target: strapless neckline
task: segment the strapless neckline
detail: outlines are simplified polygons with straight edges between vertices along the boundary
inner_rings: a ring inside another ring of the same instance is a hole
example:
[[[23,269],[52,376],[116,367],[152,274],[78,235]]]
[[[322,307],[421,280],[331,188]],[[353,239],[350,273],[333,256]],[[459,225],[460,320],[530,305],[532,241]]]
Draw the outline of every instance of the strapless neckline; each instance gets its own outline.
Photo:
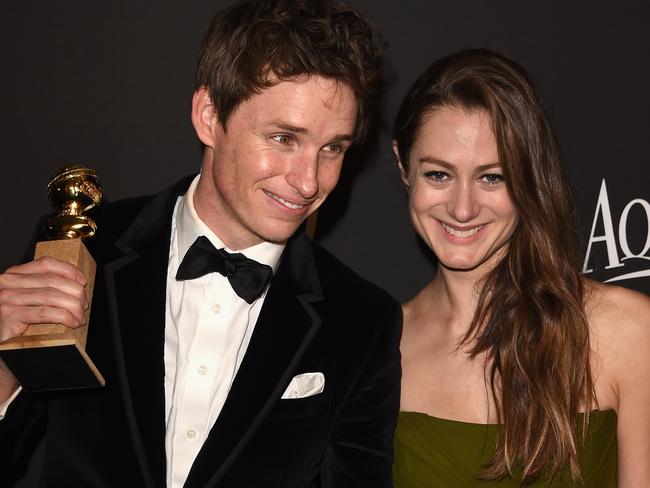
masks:
[[[417,415],[422,416],[434,422],[438,422],[468,426],[475,426],[478,428],[495,428],[499,426],[499,424],[493,423],[482,423],[438,417],[422,412],[416,411],[400,410],[398,415]],[[611,409],[600,410],[595,409],[590,412],[591,415],[617,416],[616,410]],[[584,416],[584,412],[578,412],[580,417]]]

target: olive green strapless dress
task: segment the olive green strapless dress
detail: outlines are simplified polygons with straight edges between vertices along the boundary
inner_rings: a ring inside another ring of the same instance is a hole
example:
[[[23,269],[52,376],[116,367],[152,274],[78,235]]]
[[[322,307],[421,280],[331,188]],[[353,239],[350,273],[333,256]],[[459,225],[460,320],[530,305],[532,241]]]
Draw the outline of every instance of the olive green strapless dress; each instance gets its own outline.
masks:
[[[477,424],[441,419],[416,412],[400,412],[395,439],[394,488],[512,488],[521,486],[518,482],[510,478],[497,481],[483,481],[475,479],[481,468],[494,454],[497,430],[497,425]],[[617,488],[617,451],[616,430],[617,416],[613,410],[592,412],[586,445],[579,454],[584,483],[577,485],[572,481],[568,470],[552,482],[541,480],[527,487],[558,488],[580,486],[587,488]]]

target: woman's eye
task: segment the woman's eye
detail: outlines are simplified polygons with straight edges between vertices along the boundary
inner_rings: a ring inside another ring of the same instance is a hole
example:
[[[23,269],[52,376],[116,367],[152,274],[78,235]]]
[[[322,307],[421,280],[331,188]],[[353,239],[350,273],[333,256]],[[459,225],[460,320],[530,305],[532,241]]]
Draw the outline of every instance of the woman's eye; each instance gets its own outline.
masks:
[[[428,179],[437,182],[441,182],[446,181],[449,177],[449,176],[446,172],[442,171],[429,171],[424,174],[424,176]]]
[[[486,174],[480,177],[480,179],[486,183],[492,185],[500,184],[500,183],[504,182],[504,178],[502,174]]]

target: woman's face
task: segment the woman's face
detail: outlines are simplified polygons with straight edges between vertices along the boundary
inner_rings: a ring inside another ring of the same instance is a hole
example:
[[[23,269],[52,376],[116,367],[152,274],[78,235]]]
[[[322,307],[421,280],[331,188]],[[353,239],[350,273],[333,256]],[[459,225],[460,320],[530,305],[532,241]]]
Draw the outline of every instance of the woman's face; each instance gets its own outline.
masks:
[[[498,157],[498,152],[489,114],[480,110],[469,111],[453,107],[442,107],[429,114],[424,120],[410,154],[408,174],[401,175],[408,186],[410,215],[416,230],[436,255],[441,266],[448,269],[470,271],[478,268],[483,273],[489,271],[496,263],[505,249],[517,224],[518,213],[507,191]]]

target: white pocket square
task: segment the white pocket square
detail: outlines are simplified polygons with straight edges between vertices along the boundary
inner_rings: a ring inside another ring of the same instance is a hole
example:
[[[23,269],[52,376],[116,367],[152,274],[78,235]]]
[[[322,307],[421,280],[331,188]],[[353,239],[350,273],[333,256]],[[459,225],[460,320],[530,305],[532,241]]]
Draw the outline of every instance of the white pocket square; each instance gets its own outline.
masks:
[[[310,372],[297,375],[293,378],[281,398],[284,399],[293,399],[309,397],[323,392],[325,383],[324,375],[320,372]]]

